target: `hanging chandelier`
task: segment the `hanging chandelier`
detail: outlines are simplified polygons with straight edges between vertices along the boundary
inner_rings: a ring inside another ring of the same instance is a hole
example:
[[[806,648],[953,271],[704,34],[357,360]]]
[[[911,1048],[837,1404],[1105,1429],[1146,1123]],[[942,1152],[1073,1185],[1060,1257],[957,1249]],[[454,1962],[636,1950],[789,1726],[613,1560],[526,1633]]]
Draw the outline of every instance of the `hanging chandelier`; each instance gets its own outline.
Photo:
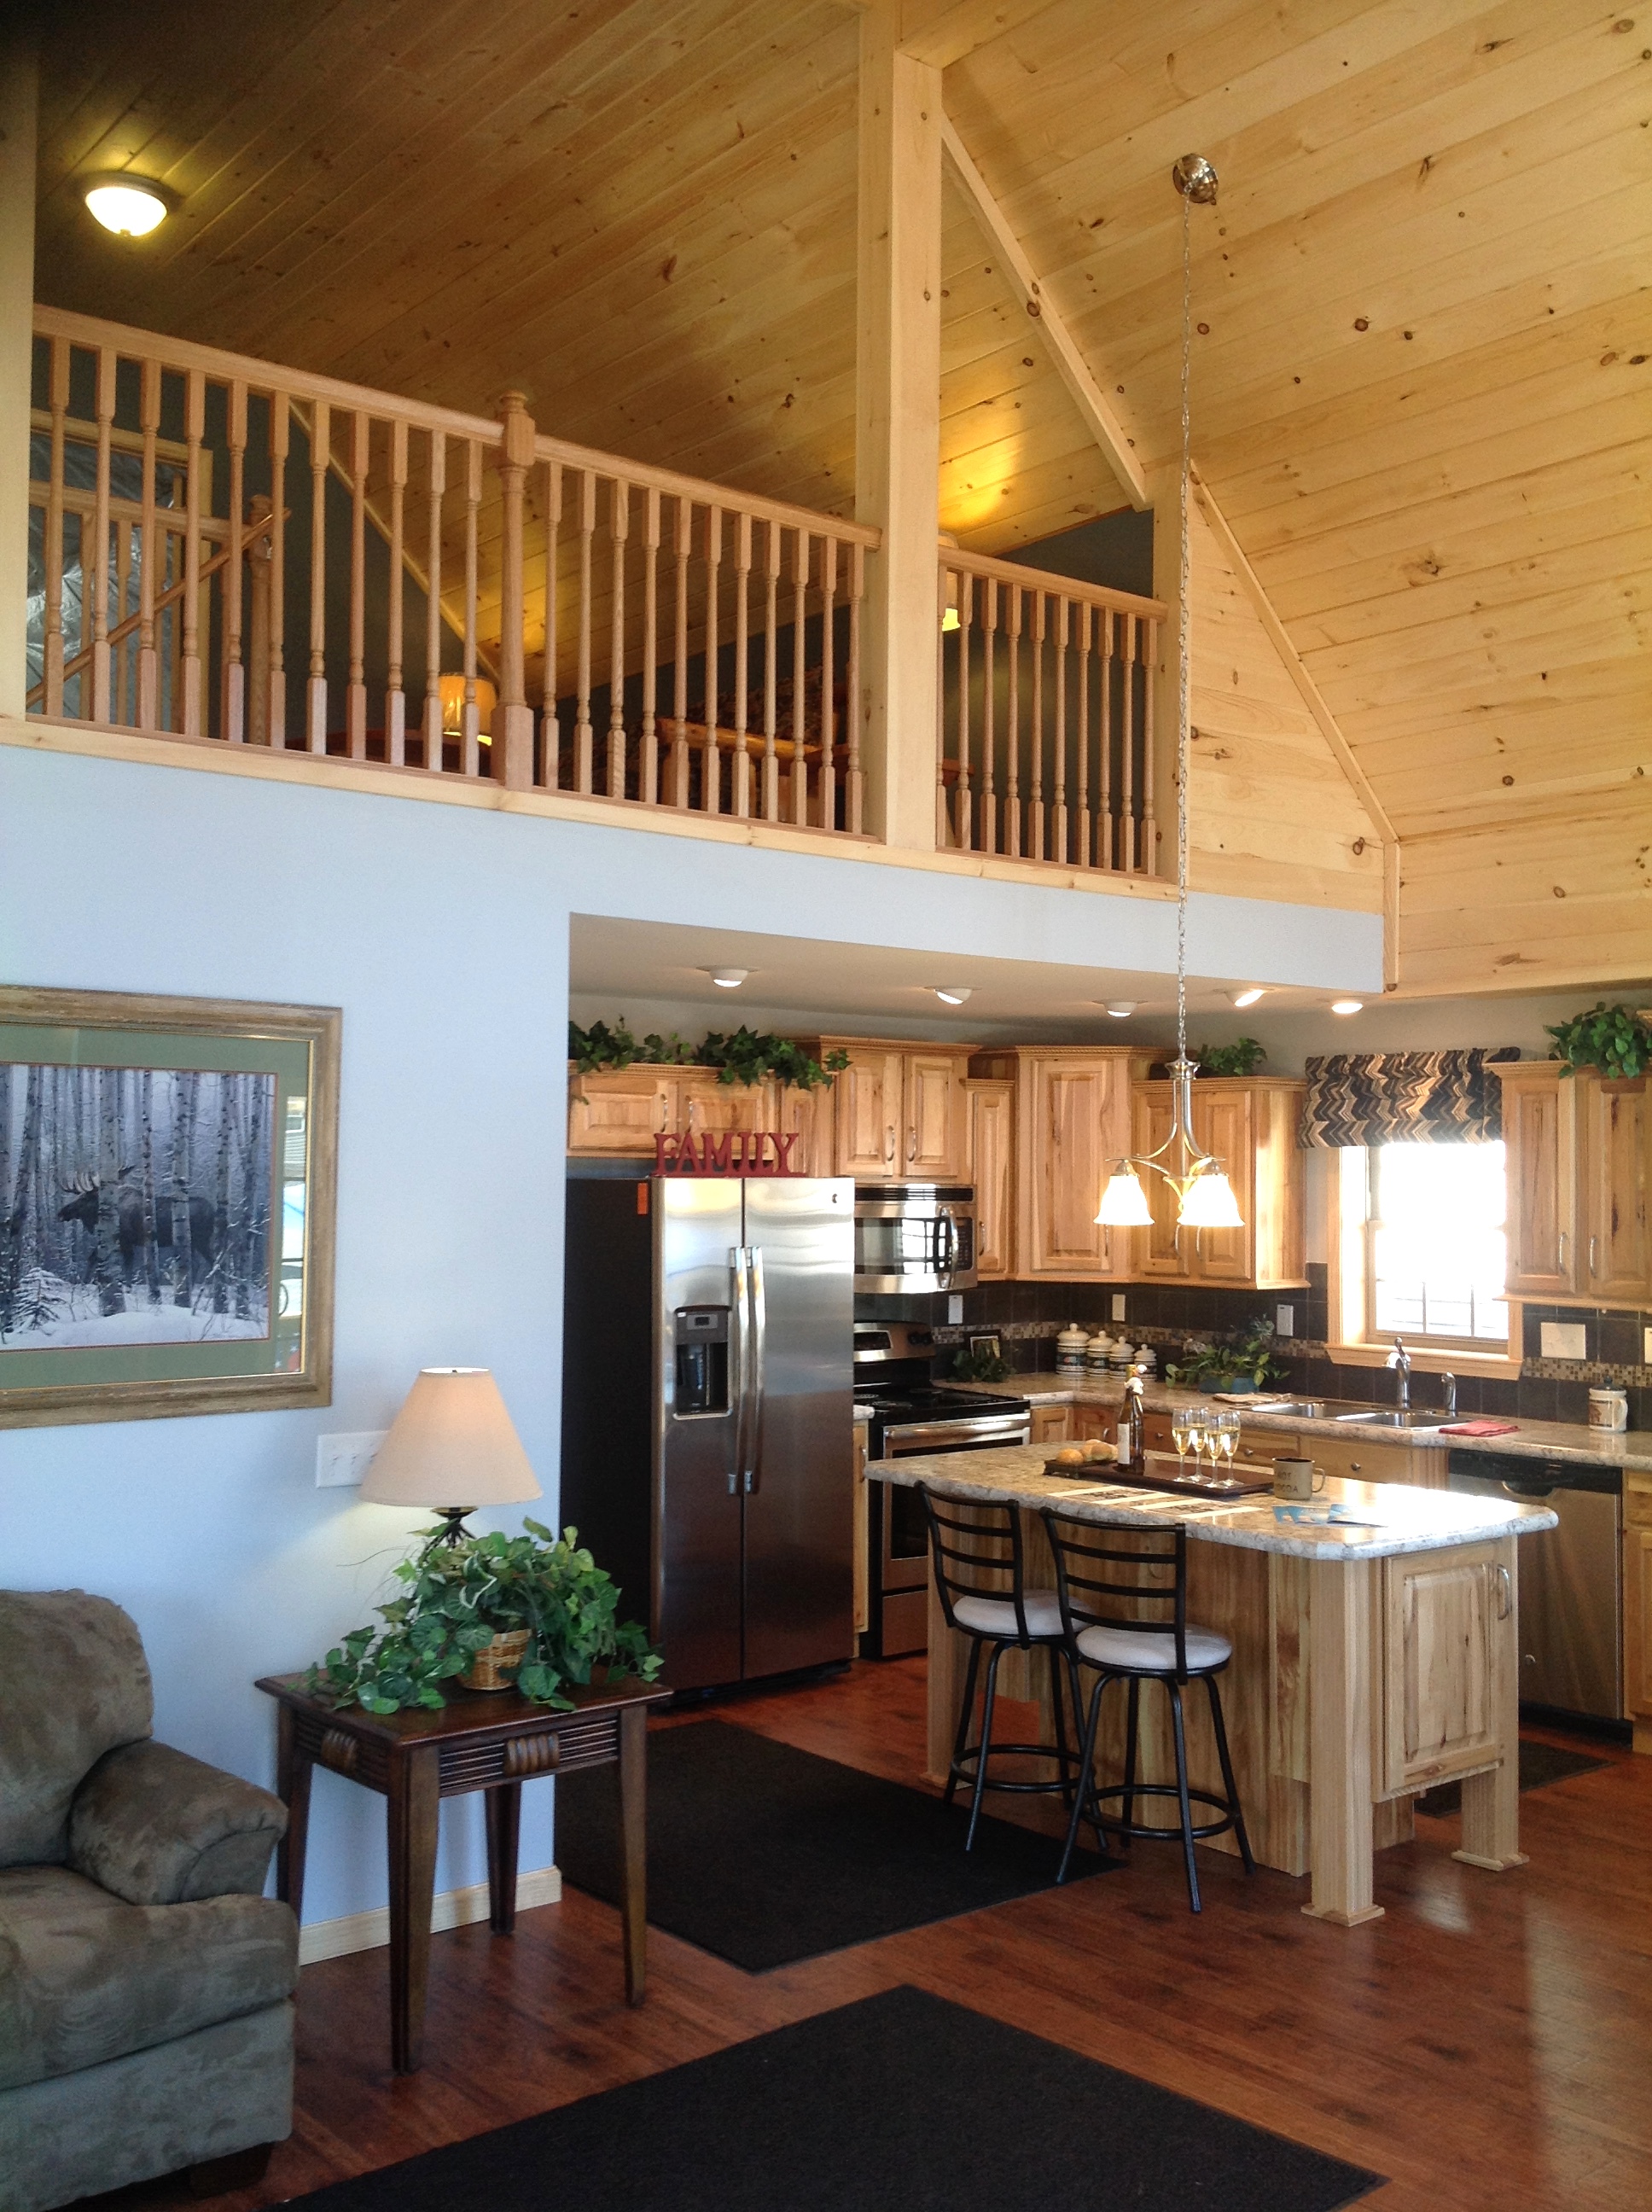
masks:
[[[1149,1170],[1163,1178],[1176,1194],[1178,1224],[1195,1229],[1242,1227],[1242,1217],[1222,1161],[1198,1145],[1193,1127],[1193,1082],[1196,1068],[1187,1054],[1187,936],[1190,713],[1189,537],[1191,334],[1191,207],[1216,204],[1217,172],[1203,155],[1186,155],[1174,165],[1173,181],[1182,199],[1182,295],[1181,374],[1180,574],[1178,622],[1178,709],[1176,732],[1177,930],[1176,950],[1177,1057],[1170,1066],[1172,1121],[1166,1139],[1151,1153],[1120,1158],[1105,1186],[1096,1221],[1102,1226],[1149,1226],[1153,1218],[1142,1177]]]

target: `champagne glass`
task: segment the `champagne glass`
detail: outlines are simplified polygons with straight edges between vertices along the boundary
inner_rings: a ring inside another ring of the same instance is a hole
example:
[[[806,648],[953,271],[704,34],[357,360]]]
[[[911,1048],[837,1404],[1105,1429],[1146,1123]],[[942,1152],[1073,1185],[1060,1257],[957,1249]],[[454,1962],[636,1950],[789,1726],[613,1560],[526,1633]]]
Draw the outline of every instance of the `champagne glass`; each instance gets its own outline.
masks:
[[[1224,1482],[1230,1483],[1233,1480],[1231,1470],[1241,1429],[1241,1415],[1236,1411],[1225,1409],[1218,1414],[1214,1425],[1213,1441],[1220,1457]]]
[[[1181,1405],[1173,1409],[1171,1419],[1171,1434],[1178,1461],[1178,1480],[1184,1474],[1187,1452],[1195,1432],[1194,1409]]]
[[[1202,1480],[1200,1470],[1212,1418],[1208,1407],[1200,1406],[1189,1410],[1187,1416],[1189,1445],[1193,1459],[1193,1480],[1196,1482]]]

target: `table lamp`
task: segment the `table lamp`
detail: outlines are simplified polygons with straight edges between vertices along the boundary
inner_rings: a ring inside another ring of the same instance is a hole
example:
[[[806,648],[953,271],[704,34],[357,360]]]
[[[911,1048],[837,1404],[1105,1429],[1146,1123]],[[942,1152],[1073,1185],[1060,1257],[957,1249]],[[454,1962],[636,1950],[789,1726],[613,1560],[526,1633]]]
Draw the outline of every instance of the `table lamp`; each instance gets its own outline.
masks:
[[[456,1545],[464,1539],[464,1516],[478,1506],[526,1502],[543,1494],[490,1371],[485,1368],[434,1367],[421,1370],[367,1471],[360,1493],[366,1501],[434,1508],[446,1526],[435,1540]]]

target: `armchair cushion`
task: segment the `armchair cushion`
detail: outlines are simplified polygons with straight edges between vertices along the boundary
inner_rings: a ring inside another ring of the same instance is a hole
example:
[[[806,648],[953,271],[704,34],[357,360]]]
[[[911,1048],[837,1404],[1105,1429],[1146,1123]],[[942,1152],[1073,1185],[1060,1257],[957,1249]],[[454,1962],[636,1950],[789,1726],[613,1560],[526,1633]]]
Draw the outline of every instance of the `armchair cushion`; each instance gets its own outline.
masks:
[[[146,1908],[125,1903],[77,1873],[61,1866],[32,1866],[0,1870],[0,2089],[64,2075],[279,2002],[293,1993],[297,1975],[297,1928],[290,1908],[272,1899],[234,1895]]]
[[[286,1829],[286,1809],[275,1796],[167,1746],[150,1741],[126,1744],[103,1755],[75,1796],[70,1822],[68,1863],[74,1869],[133,1905],[163,1905],[233,1893],[261,1895],[271,1852]]]
[[[48,1592],[0,1591],[0,1866],[63,1862],[68,1855],[70,1803],[87,1771],[110,1749],[149,1736],[152,1722],[152,1685],[137,1629],[128,1615],[112,1601],[77,1590]]]

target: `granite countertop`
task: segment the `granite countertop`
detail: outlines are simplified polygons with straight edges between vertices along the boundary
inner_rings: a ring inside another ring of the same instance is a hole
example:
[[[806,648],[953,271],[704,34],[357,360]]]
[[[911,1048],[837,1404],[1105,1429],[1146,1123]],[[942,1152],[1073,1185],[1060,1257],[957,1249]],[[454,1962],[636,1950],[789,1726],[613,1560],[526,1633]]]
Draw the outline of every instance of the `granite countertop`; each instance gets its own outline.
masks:
[[[1455,1449],[1570,1462],[1652,1475],[1652,1433],[1600,1431],[1582,1425],[1521,1419],[1513,1431],[1491,1437],[1447,1436],[1433,1426],[1397,1431],[1383,1423],[1307,1418],[1297,1413],[1266,1412],[1266,1397],[1260,1397],[1254,1408],[1238,1401],[1214,1400],[1241,1410],[1245,1427],[1308,1437],[1321,1431],[1365,1443],[1407,1443],[1427,1449]],[[1123,1376],[1074,1379],[1046,1371],[1017,1376],[999,1383],[955,1383],[948,1387],[1026,1398],[1036,1406],[1081,1402],[1117,1405],[1123,1396]],[[1144,1390],[1148,1410],[1168,1411],[1181,1404],[1213,1402],[1212,1394],[1149,1382]]]
[[[1558,1516],[1548,1508],[1401,1485],[1330,1480],[1311,1504],[1282,1505],[1267,1495],[1236,1504],[1129,1488],[1099,1471],[1095,1478],[1066,1479],[1045,1473],[1048,1447],[1030,1445],[872,1462],[866,1469],[869,1478],[906,1486],[927,1486],[941,1494],[969,1502],[1008,1502],[1034,1508],[1056,1505],[1077,1517],[1100,1524],[1137,1528],[1180,1522],[1191,1540],[1315,1560],[1383,1557],[1436,1550],[1507,1535],[1532,1534],[1558,1526]],[[1345,1522],[1329,1519],[1338,1510],[1349,1516]]]

